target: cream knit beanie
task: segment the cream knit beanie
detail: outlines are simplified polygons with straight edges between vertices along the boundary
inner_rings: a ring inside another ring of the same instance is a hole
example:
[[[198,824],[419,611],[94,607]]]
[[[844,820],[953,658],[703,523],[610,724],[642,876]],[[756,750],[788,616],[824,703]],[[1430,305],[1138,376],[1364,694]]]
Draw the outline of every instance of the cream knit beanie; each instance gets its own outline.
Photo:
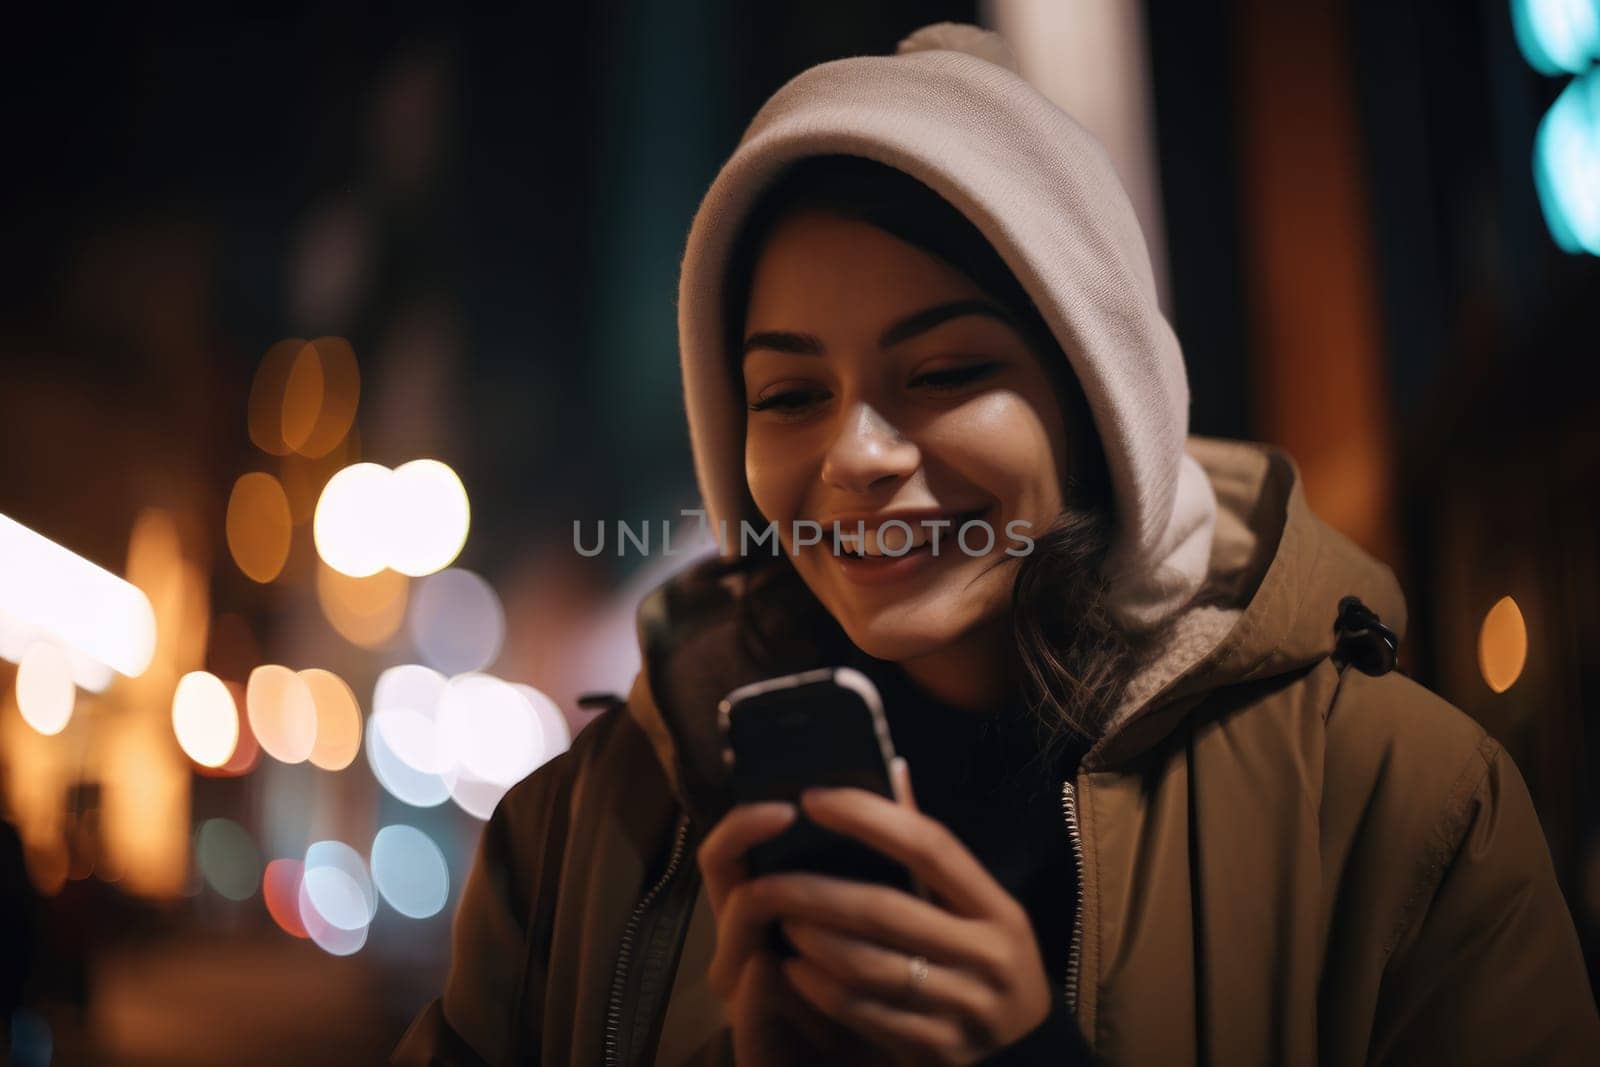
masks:
[[[1180,345],[1159,310],[1147,250],[1131,205],[1104,151],[1088,132],[1020,77],[1002,39],[977,27],[946,23],[923,28],[901,42],[897,55],[850,57],[810,67],[779,89],[761,108],[707,192],[693,220],[682,264],[678,308],[680,358],[696,473],[709,518],[735,532],[740,519],[761,521],[748,494],[744,470],[744,404],[723,349],[722,281],[738,230],[763,189],[792,164],[810,155],[859,155],[893,167],[931,187],[982,231],[1036,304],[1083,388],[1106,454],[1118,518],[1109,566],[1112,611],[1130,631],[1151,628],[1184,606],[1205,580],[1216,516],[1215,496],[1202,467],[1186,453],[1189,392]]]

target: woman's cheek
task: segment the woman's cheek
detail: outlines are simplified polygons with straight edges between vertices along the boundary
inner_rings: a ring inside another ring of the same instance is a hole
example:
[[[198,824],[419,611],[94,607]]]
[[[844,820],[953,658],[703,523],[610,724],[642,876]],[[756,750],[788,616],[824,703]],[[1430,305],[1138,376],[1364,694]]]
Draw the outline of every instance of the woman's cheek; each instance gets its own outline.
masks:
[[[766,441],[753,437],[746,443],[746,477],[752,498],[762,515],[769,521],[786,526],[796,514],[802,500],[803,488],[797,484],[798,478],[793,460],[793,449],[788,452]]]
[[[996,391],[951,411],[930,428],[929,443],[943,461],[967,481],[998,500],[1009,517],[1030,517],[1027,512],[1049,510],[1050,501],[1040,499],[1042,489],[1058,484],[1051,438],[1034,408],[1011,391]]]

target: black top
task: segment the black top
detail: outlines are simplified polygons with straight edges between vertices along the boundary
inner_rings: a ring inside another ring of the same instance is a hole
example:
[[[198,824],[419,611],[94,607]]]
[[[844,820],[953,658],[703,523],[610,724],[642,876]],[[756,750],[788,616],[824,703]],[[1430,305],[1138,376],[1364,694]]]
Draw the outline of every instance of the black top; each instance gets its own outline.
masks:
[[[1036,724],[1025,708],[1013,707],[990,715],[947,706],[914,687],[897,665],[874,661],[856,664],[880,686],[894,749],[909,763],[913,793],[920,811],[944,823],[1024,907],[1031,921],[1053,992],[1052,1015],[1034,1032],[987,1060],[985,1064],[1088,1063],[1089,1056],[1075,1022],[1065,1005],[1064,988],[1077,900],[1077,868],[1063,808],[1063,783],[1073,772],[1085,746],[1076,740],[1048,762],[1043,758]]]

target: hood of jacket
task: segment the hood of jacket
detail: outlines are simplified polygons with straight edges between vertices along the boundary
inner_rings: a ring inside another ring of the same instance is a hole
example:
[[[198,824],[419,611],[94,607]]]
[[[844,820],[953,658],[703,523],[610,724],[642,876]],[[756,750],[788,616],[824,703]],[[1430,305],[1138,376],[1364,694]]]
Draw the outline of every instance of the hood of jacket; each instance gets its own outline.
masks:
[[[1392,570],[1321,520],[1308,508],[1297,468],[1289,455],[1270,445],[1191,436],[1186,451],[1207,478],[1219,505],[1202,598],[1180,615],[1171,640],[1148,659],[1129,688],[1129,698],[1084,761],[1085,770],[1116,768],[1162,740],[1209,692],[1307,668],[1333,652],[1339,600],[1355,595],[1398,635],[1405,634],[1405,602]],[[717,705],[730,690],[773,673],[747,656],[738,635],[738,577],[719,577],[713,561],[701,561],[661,584],[641,602],[636,619],[643,665],[628,696],[628,711],[647,735],[675,793],[703,832],[732,804],[718,736]],[[794,670],[815,665],[798,649]]]
[[[1133,208],[1103,148],[1086,130],[1003,62],[984,30],[945,24],[913,33],[893,56],[857,56],[819,64],[794,77],[764,104],[707,191],[692,222],[683,257],[678,300],[679,348],[687,416],[699,487],[714,528],[729,531],[725,545],[736,545],[739,521],[762,522],[747,489],[744,460],[745,402],[724,337],[726,274],[738,234],[764,191],[794,164],[808,157],[838,154],[866,158],[899,170],[932,189],[982,231],[1036,306],[1083,391],[1105,453],[1118,518],[1107,566],[1109,611],[1129,630],[1152,628],[1181,609],[1204,580],[1216,513],[1211,485],[1185,449],[1190,395],[1180,345],[1158,306],[1149,255]]]

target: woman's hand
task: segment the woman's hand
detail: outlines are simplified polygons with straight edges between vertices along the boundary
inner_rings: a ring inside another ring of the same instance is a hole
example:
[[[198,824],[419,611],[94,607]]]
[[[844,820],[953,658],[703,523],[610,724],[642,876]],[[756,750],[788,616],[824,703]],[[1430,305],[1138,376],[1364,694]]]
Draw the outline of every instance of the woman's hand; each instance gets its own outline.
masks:
[[[857,788],[811,789],[801,796],[804,813],[817,824],[851,836],[903,863],[931,894],[928,902],[892,888],[802,873],[772,874],[749,884],[762,910],[782,914],[784,930],[801,955],[781,965],[791,984],[823,1014],[908,1063],[968,1064],[984,1059],[1025,1036],[1047,1018],[1053,998],[1027,912],[943,824],[917,811],[906,783],[901,804]],[[912,983],[912,958],[926,959],[925,978]]]
[[[733,1033],[735,1062],[743,1067],[783,1067],[818,1063],[877,1063],[882,1056],[853,1031],[830,1020],[786,981],[767,937],[774,916],[749,895],[744,853],[753,845],[777,835],[795,819],[795,806],[783,802],[735,805],[715,826],[698,849],[698,862],[717,923],[716,952],[709,970],[710,986],[726,1006]]]
[[[713,988],[736,988],[744,967],[752,964],[749,992],[794,990],[809,1013],[775,1005],[761,1011],[741,1002],[747,1024],[780,1012],[818,1040],[860,1050],[838,1040],[840,1029],[900,1062],[966,1064],[986,1058],[1033,1030],[1049,1015],[1052,995],[1026,912],[947,828],[916,810],[906,786],[898,803],[861,789],[811,789],[801,798],[806,815],[818,824],[856,838],[904,864],[930,893],[928,901],[889,887],[807,873],[785,872],[727,884],[719,907],[719,946],[712,968]],[[765,929],[776,918],[801,956],[779,962],[766,951]],[[760,838],[743,837],[741,849],[782,829],[793,815],[774,815]],[[926,959],[925,977],[913,984],[913,957]],[[735,1019],[736,1050],[758,1047],[741,1041]]]

